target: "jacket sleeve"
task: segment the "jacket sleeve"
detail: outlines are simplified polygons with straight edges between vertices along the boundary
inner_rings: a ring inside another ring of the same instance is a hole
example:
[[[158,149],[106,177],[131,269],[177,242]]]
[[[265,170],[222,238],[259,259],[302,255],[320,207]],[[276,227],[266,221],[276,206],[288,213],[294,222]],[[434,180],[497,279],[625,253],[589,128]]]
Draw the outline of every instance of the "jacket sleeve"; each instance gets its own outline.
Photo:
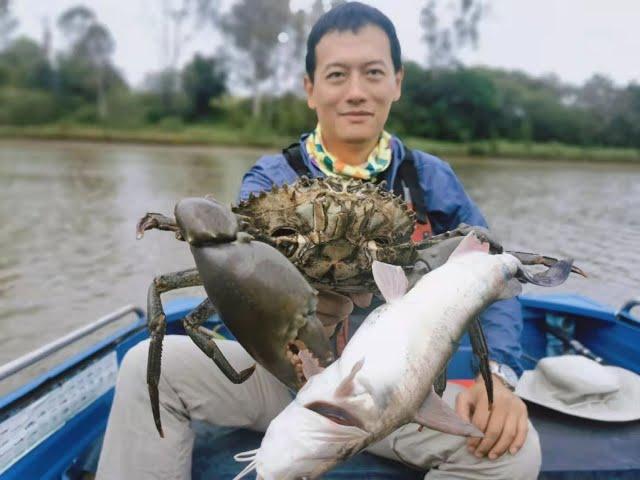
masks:
[[[259,159],[244,176],[242,182],[237,200],[246,200],[251,193],[256,194],[260,192],[269,190],[274,186],[280,186],[286,183],[290,184],[296,181],[298,177],[294,170],[288,164],[282,154],[264,156]]]
[[[416,166],[420,184],[425,195],[425,200],[434,235],[457,227],[460,223],[488,227],[486,220],[478,208],[465,191],[462,184],[449,165],[436,157],[422,154]],[[489,349],[490,359],[510,366],[519,376],[522,372],[521,358],[522,350],[520,341],[523,324],[521,308],[517,299],[512,299],[497,301],[486,309],[480,316]]]
[[[268,174],[268,171],[260,160],[248,171],[244,174],[238,197],[239,200],[246,200],[250,194],[268,190],[272,187],[273,181]]]

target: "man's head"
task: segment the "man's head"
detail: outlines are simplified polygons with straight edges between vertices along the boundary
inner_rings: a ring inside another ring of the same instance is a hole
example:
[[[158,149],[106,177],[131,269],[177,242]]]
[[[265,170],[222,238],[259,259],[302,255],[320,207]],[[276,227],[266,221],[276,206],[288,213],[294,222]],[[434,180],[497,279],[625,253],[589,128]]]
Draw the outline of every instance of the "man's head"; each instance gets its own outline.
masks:
[[[316,111],[323,133],[323,141],[331,144],[336,142],[361,144],[370,143],[376,139],[384,128],[392,103],[400,98],[402,75],[401,52],[394,26],[388,18],[378,10],[358,2],[349,2],[335,7],[320,18],[312,29],[307,42],[305,89],[307,93],[309,107]]]

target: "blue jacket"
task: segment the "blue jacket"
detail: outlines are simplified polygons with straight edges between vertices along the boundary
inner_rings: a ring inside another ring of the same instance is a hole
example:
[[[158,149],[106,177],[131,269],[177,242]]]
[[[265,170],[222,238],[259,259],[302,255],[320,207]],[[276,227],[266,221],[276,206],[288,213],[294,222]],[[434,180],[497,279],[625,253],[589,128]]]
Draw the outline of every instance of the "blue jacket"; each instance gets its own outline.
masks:
[[[436,157],[414,149],[414,156],[418,176],[434,235],[456,228],[461,223],[489,227],[478,208],[467,195],[460,181],[447,163]],[[515,370],[518,375],[522,374],[520,337],[522,328],[522,318],[521,309],[516,299],[497,301],[480,316],[490,352],[490,358],[499,363],[505,363]],[[268,190],[274,185],[278,186],[295,182],[298,177],[295,171],[291,168],[282,154],[263,156],[244,176],[239,197],[245,199],[252,193]],[[393,185],[400,164],[404,156],[404,147],[400,141],[392,141],[393,152],[388,181],[388,185]],[[303,159],[314,178],[325,176],[309,159],[304,146],[306,135],[301,138]]]

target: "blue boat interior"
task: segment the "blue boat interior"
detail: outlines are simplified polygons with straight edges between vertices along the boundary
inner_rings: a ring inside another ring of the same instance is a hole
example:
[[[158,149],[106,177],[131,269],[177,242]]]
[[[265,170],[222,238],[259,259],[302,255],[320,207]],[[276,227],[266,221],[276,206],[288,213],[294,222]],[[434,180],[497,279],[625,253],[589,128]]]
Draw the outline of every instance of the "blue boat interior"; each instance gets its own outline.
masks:
[[[14,392],[0,399],[0,480],[35,479],[81,480],[86,472],[95,471],[113,395],[113,385],[118,366],[127,350],[147,337],[143,317]],[[540,435],[543,454],[542,479],[640,478],[640,422],[612,423],[584,420],[529,403],[530,417]],[[632,303],[618,312],[584,297],[564,294],[519,297],[525,319],[522,339],[526,368],[533,368],[537,360],[547,355],[555,342],[545,328],[551,318],[571,326],[571,335],[608,364],[620,366],[640,374],[640,323],[631,311]],[[233,461],[233,454],[259,447],[262,434],[245,430],[217,427],[195,422],[193,427],[197,433],[192,468],[192,479],[231,479],[245,466]],[[329,479],[421,479],[425,474],[410,467],[363,452],[323,477]],[[182,298],[167,303],[168,334],[184,334],[180,319],[200,302],[200,298]],[[449,379],[472,379],[470,344],[466,336],[449,366]],[[233,337],[214,316],[209,324],[227,337]],[[62,406],[51,420],[52,407],[41,406],[45,402],[59,401]]]

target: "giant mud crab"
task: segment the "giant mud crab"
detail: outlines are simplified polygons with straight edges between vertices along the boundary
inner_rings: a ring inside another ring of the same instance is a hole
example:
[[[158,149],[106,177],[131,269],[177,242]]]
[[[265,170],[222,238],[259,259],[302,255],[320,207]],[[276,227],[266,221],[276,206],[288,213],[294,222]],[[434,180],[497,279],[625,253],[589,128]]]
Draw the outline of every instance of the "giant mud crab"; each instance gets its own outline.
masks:
[[[323,367],[335,358],[315,313],[315,288],[344,292],[377,292],[371,271],[372,262],[376,260],[400,266],[415,280],[443,263],[466,234],[473,229],[490,244],[492,253],[502,253],[502,247],[486,230],[463,225],[452,231],[415,243],[410,240],[416,217],[402,200],[384,189],[366,182],[334,178],[309,180],[303,177],[296,184],[278,186],[229,208],[210,197],[183,199],[175,206],[175,219],[156,213],[147,213],[136,226],[139,239],[147,229],[172,230],[178,239],[189,243],[197,268],[157,277],[150,286],[148,296],[149,329],[151,338],[147,378],[155,422],[161,435],[158,392],[162,343],[166,322],[159,294],[169,290],[204,284],[208,298],[183,320],[186,332],[201,350],[210,356],[232,382],[241,383],[251,375],[253,368],[237,373],[216,346],[211,334],[202,325],[216,310],[229,329],[252,357],[291,389],[298,390],[304,381],[291,359],[302,349],[308,350]],[[509,251],[525,264],[538,264],[550,267],[546,272],[535,274],[522,272],[520,280],[540,285],[553,286],[563,282],[571,271],[584,274],[568,262],[534,254]],[[491,398],[491,377],[488,366],[487,349],[479,322],[475,320],[470,329],[473,350],[480,359],[481,370]],[[443,374],[436,386],[436,391],[443,392],[446,379]]]

